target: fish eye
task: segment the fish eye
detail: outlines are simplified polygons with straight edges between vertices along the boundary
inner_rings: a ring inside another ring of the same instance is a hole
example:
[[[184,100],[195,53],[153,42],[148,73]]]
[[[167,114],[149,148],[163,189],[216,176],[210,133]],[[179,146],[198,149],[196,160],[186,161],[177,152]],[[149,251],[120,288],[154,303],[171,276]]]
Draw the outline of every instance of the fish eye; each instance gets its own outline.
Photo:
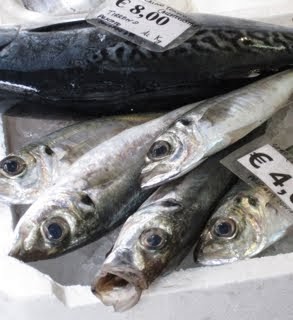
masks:
[[[24,173],[27,166],[24,160],[21,158],[17,156],[9,156],[5,158],[0,162],[0,167],[5,175],[9,177],[15,177],[20,175]]]
[[[168,142],[161,140],[162,141],[158,141],[153,144],[148,153],[148,157],[152,160],[159,160],[164,158],[170,154],[172,150],[172,148],[170,144]]]
[[[226,238],[230,239],[234,238],[236,234],[237,228],[235,221],[231,219],[218,219],[214,225],[212,230],[214,235],[221,238]]]
[[[167,243],[168,235],[164,230],[157,228],[152,228],[154,229],[149,229],[143,232],[140,237],[140,243],[143,247],[144,248],[148,250],[159,250],[163,248],[166,244]]]
[[[68,235],[69,231],[69,226],[67,222],[62,218],[57,217],[48,220],[43,224],[42,229],[43,233],[45,237],[50,243],[54,244],[58,244]]]

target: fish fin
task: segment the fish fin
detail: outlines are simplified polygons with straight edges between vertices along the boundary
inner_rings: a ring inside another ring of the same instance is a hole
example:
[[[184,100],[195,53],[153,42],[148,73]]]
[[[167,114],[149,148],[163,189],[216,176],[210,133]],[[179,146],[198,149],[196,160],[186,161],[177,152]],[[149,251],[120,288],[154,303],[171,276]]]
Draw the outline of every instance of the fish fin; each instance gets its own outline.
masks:
[[[5,92],[10,92],[16,94],[24,94],[22,95],[29,94],[34,94],[39,93],[39,91],[38,89],[34,87],[16,83],[14,83],[7,81],[0,80],[0,90],[7,91]]]

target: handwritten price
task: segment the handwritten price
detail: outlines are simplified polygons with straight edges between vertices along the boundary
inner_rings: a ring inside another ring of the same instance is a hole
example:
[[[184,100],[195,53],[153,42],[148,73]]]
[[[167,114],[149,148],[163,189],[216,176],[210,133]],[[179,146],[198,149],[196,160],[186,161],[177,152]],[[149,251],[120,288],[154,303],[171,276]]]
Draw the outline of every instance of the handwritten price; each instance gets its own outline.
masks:
[[[167,24],[170,20],[170,18],[165,16],[159,16],[161,15],[157,12],[151,12],[145,15],[146,20],[150,21],[154,21],[157,25],[162,25],[160,26]],[[132,9],[128,10],[133,14],[134,14],[138,15],[139,18],[143,18],[144,16],[141,12],[146,9],[144,6],[140,5],[135,5]],[[116,6],[121,8],[122,6],[127,4],[125,0],[119,0],[116,2]],[[128,1],[129,3],[131,2],[129,1]]]

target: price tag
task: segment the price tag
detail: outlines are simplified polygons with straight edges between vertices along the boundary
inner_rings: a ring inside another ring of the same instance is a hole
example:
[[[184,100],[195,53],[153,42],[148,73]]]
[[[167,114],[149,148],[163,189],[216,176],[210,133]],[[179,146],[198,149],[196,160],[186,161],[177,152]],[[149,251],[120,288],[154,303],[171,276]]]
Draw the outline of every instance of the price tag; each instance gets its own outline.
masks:
[[[242,157],[237,161],[240,163],[251,172],[266,184],[292,211],[293,209],[293,164],[275,149],[270,145],[268,144]]]
[[[190,19],[183,14],[165,5],[153,0],[113,0],[107,2],[102,8],[98,8],[96,12],[88,17],[89,22],[98,26],[103,26],[112,27],[112,31],[115,30],[115,33],[119,35],[118,29],[123,30],[154,44],[162,48],[166,47],[191,27],[193,24]],[[125,37],[125,34],[121,33],[120,35]],[[129,41],[134,40],[130,38]]]

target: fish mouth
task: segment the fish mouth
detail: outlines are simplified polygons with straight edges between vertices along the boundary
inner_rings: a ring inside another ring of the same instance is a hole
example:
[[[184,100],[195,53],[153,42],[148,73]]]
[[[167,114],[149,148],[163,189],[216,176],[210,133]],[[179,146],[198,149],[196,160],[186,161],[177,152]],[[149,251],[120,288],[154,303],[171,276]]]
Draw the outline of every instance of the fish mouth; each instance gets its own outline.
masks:
[[[107,268],[106,266],[96,278],[91,288],[93,294],[97,296],[101,300],[104,305],[108,306],[112,306],[116,312],[122,312],[127,310],[137,304],[144,288],[145,290],[148,286],[142,272],[135,270],[131,268]]]
[[[212,251],[207,251],[199,242],[199,244],[195,249],[193,253],[193,257],[195,262],[202,266],[216,266],[231,263],[236,261],[240,259],[239,258],[235,252],[235,256],[231,255],[231,253],[228,257],[226,253],[221,250],[222,246],[218,245],[218,250]],[[207,248],[208,248],[212,245],[208,245]]]
[[[209,266],[222,264],[219,262],[217,263],[218,259],[214,259],[210,256],[210,252],[208,255],[204,246],[205,240],[209,239],[210,242],[211,237],[209,233],[207,234],[199,240],[194,250],[193,255],[194,261],[199,264],[203,266]]]
[[[227,264],[235,262],[239,260],[237,256],[228,258],[222,257],[224,258],[218,257],[205,257],[200,255],[199,254],[195,260],[195,262],[196,262],[202,266],[217,266],[225,264]]]
[[[8,254],[8,256],[12,257],[24,262],[31,262],[48,259],[49,258],[46,252],[45,252],[38,250],[37,249],[28,251],[24,250],[23,246],[22,241],[18,241],[17,243],[13,245],[13,246]]]
[[[196,256],[194,253],[194,261],[200,265],[203,266],[214,266],[223,264],[222,260],[214,258],[214,259],[209,257],[205,257],[205,255],[201,255],[199,252]]]
[[[196,263],[201,264],[199,265],[206,266],[213,265],[213,263],[211,261],[212,259],[207,258],[204,253],[201,247],[201,245],[202,244],[198,243],[194,250],[193,254],[193,258],[195,262]]]

